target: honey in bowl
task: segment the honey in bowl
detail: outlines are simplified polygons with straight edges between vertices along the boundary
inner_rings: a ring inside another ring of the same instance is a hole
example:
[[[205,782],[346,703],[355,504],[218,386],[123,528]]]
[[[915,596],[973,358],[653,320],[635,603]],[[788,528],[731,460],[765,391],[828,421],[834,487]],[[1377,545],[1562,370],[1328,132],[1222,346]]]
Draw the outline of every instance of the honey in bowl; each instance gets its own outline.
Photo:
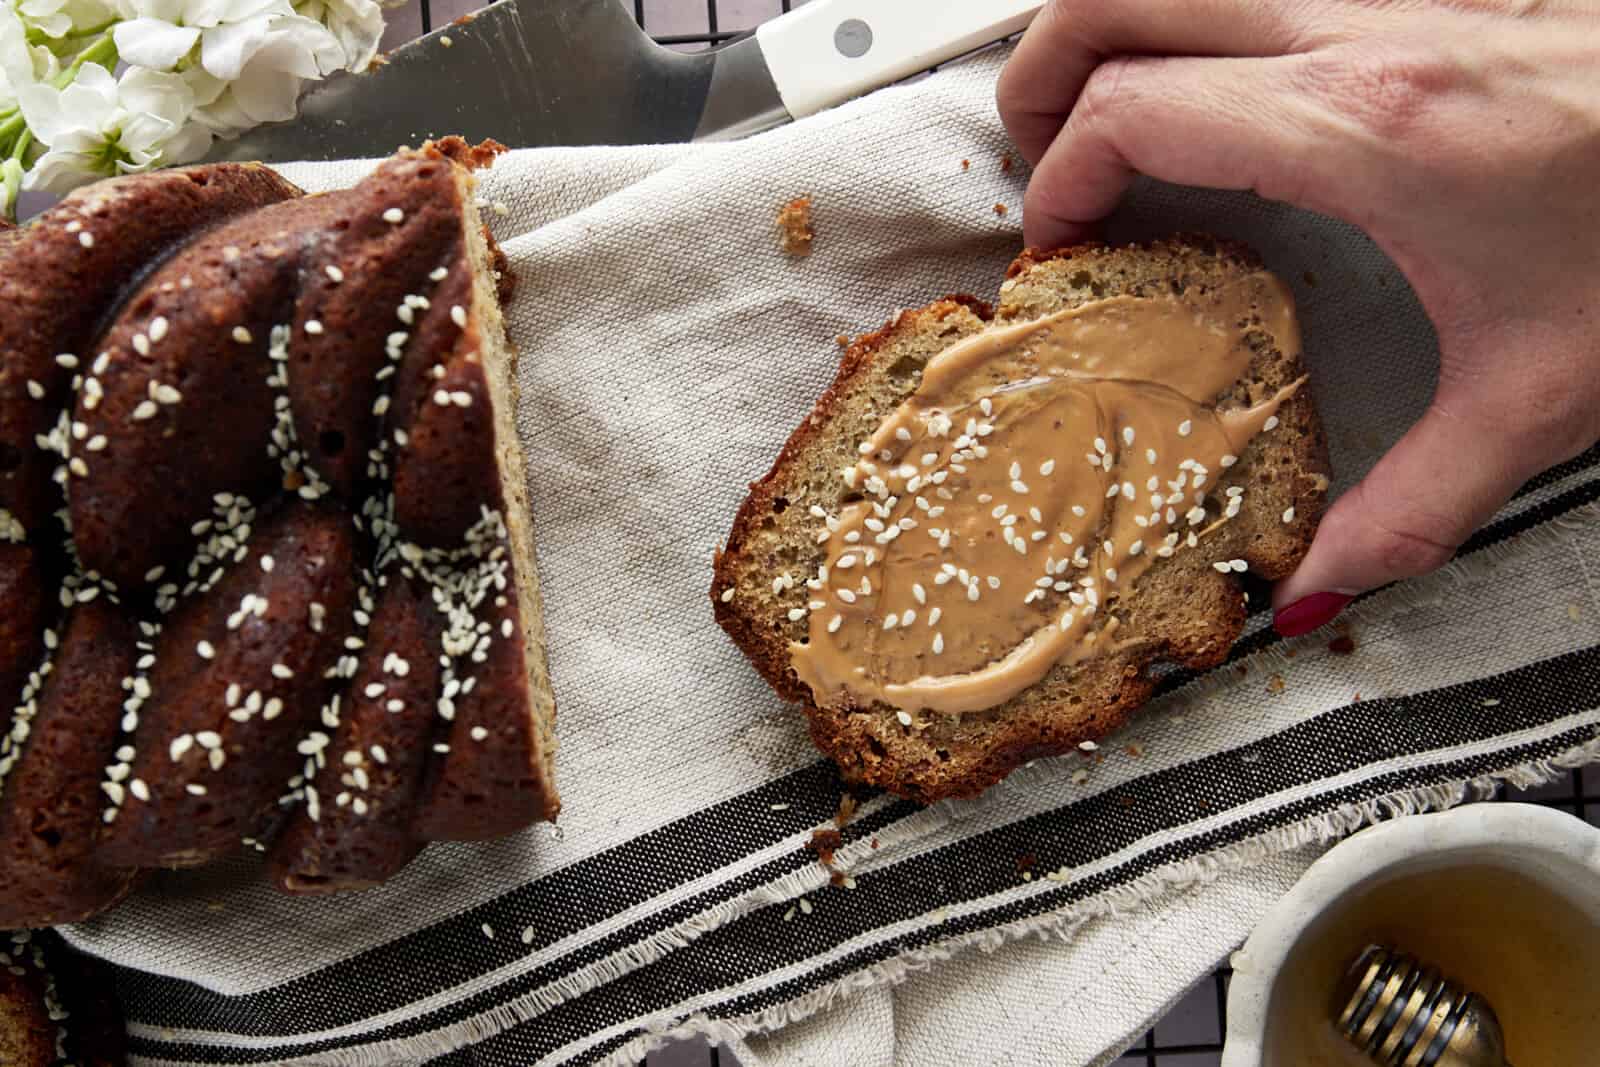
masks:
[[[1341,1004],[1334,1004],[1349,966],[1369,944],[1388,945],[1423,960],[1463,987],[1476,992],[1492,1006],[1505,1032],[1507,1060],[1520,1066],[1600,1064],[1600,1007],[1594,997],[1600,986],[1600,885],[1588,911],[1526,874],[1486,860],[1464,863],[1439,859],[1434,864],[1384,876],[1346,894],[1307,927],[1292,950],[1269,1003],[1263,1067],[1371,1067],[1372,1061],[1352,1047],[1334,1028]]]

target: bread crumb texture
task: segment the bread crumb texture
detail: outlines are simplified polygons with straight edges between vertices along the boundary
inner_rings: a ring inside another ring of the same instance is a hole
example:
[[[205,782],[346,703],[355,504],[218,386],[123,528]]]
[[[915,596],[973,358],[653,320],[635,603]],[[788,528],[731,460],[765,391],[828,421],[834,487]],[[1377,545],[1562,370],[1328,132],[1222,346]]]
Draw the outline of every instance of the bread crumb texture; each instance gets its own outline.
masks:
[[[809,196],[800,196],[786,203],[778,212],[777,221],[782,251],[792,256],[803,257],[811,253],[815,234],[811,218],[812,201]]]

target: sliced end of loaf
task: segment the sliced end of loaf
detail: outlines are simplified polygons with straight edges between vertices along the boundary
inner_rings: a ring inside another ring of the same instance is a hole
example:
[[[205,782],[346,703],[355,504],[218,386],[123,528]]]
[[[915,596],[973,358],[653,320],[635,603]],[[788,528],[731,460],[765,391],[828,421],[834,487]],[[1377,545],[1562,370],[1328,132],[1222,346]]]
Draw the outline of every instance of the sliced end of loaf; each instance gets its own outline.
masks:
[[[538,784],[538,797],[530,799],[530,813],[543,820],[555,820],[561,804],[553,781],[553,762],[557,747],[555,732],[556,703],[549,676],[546,631],[531,509],[529,505],[526,462],[514,420],[520,399],[517,371],[519,354],[509,339],[499,298],[511,291],[505,258],[479,217],[473,198],[467,195],[466,247],[474,278],[473,313],[476,319],[485,383],[491,400],[500,495],[512,552],[522,664],[526,679],[528,709],[531,716],[529,764]]]
[[[1119,727],[1154,691],[1152,667],[1161,662],[1201,669],[1221,663],[1245,623],[1246,609],[1239,580],[1212,569],[1216,559],[1244,558],[1255,573],[1274,580],[1291,573],[1310,545],[1329,481],[1325,443],[1308,388],[1300,388],[1279,410],[1282,431],[1255,438],[1217,484],[1218,492],[1235,483],[1250,487],[1241,513],[1198,548],[1163,559],[1140,580],[1133,595],[1122,589],[1108,604],[1121,639],[1116,653],[1074,665],[1057,664],[1041,682],[994,709],[959,715],[929,715],[907,728],[888,705],[818,707],[790,667],[789,645],[806,637],[807,622],[787,615],[808,600],[805,584],[825,557],[807,509],[815,503],[831,514],[852,499],[838,472],[855,461],[855,446],[916,389],[928,359],[987,325],[988,310],[972,298],[949,298],[896,316],[888,325],[849,346],[834,382],[744,502],[717,562],[711,594],[718,621],[781,696],[804,705],[814,742],[849,778],[923,802],[976,794],[1028,759],[1070,751]],[[1202,236],[1185,236],[1138,247],[1081,246],[1052,252],[1026,251],[1010,266],[993,319],[1022,322],[1115,295],[1154,296],[1208,289],[1261,267],[1257,256],[1241,246]],[[1298,357],[1260,328],[1247,336],[1254,355],[1249,371],[1218,403],[1232,407],[1259,402],[1304,373]]]

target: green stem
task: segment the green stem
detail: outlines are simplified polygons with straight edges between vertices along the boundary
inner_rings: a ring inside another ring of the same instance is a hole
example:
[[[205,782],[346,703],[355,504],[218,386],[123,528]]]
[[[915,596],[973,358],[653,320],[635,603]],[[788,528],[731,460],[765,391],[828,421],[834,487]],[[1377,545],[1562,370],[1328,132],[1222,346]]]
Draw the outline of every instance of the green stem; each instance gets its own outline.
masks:
[[[53,79],[51,84],[58,89],[63,89],[73,81],[83,66],[88,63],[97,63],[109,69],[114,66],[117,58],[117,49],[111,32],[107,30],[97,39],[77,55],[72,64]]]
[[[24,160],[33,140],[32,130],[24,129],[12,151],[11,158],[20,162]]]
[[[114,19],[99,26],[66,34],[56,40],[68,41],[81,40],[107,33],[117,24],[119,20]]]

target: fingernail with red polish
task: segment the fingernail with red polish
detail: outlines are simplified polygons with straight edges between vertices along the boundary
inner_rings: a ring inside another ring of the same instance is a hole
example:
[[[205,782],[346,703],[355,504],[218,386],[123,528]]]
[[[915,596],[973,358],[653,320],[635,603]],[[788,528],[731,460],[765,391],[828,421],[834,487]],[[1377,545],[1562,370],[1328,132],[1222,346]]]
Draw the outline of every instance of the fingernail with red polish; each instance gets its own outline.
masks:
[[[1332,592],[1319,592],[1301,598],[1274,614],[1273,626],[1282,637],[1296,637],[1321,627],[1338,615],[1354,598],[1350,595]]]

